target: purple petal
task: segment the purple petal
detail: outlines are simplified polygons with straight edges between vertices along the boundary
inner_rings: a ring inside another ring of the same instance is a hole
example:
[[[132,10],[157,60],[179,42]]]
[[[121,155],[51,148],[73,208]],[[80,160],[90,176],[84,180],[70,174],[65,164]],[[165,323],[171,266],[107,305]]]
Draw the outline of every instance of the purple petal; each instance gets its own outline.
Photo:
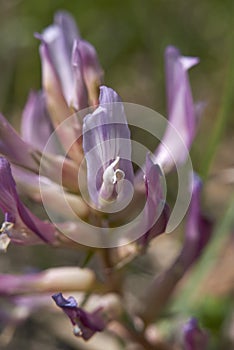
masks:
[[[189,268],[195,263],[202,253],[212,235],[213,224],[204,216],[201,210],[200,206],[201,188],[202,190],[201,182],[198,176],[193,175],[192,180],[192,186],[191,187],[192,195],[185,232],[185,237],[182,249],[179,255],[170,267],[161,274],[156,276],[146,294],[147,301],[145,304],[142,314],[143,319],[148,322],[155,319],[159,316],[172,294],[177,284],[181,279]]]
[[[99,103],[100,105],[105,107],[105,104],[107,104],[107,107],[112,104],[114,103],[121,102],[121,99],[119,95],[112,89],[105,86],[101,86],[100,89],[99,99]]]
[[[0,296],[8,296],[17,295],[25,293],[30,292],[31,289],[33,284],[38,280],[37,274],[33,274],[20,275],[4,274],[0,274]]]
[[[102,202],[115,200],[118,196],[118,192],[117,185],[124,179],[125,183],[132,184],[133,180],[133,170],[131,160],[131,145],[130,134],[125,115],[123,106],[121,102],[114,103],[120,101],[118,95],[112,89],[102,86],[100,96],[100,105],[93,113],[88,115],[84,118],[83,129],[83,147],[85,154],[87,164],[88,188],[91,199],[99,208],[102,204]],[[127,188],[123,188],[122,194],[126,192],[127,197]],[[110,103],[106,104],[107,99]]]
[[[69,34],[69,42],[67,39],[65,31],[67,27],[73,26],[66,16],[60,14],[56,18],[56,23],[46,28],[40,36],[40,38],[47,47],[49,56],[53,67],[59,79],[66,102],[70,106],[73,93],[74,84],[72,68],[71,63],[71,52],[72,48],[71,43],[75,39],[73,29]]]
[[[40,175],[40,176],[31,172],[23,170],[19,167],[13,166],[12,171],[13,176],[17,184],[17,188],[20,194],[25,195],[33,200],[38,203],[42,204],[46,202],[46,208],[61,218],[64,218],[66,221],[74,219],[74,214],[78,215],[79,218],[88,216],[88,208],[86,204],[79,195],[70,193],[60,186],[46,177]],[[56,167],[53,164],[50,165],[54,168]],[[53,204],[56,203],[56,206]]]
[[[83,69],[81,55],[79,49],[79,40],[75,40],[73,48],[72,57],[72,63],[75,81],[75,88],[73,101],[73,105],[76,110],[80,110],[84,108],[88,107],[88,94],[87,89],[85,85],[83,74]]]
[[[212,234],[213,226],[212,222],[202,214],[200,200],[202,188],[202,183],[197,174],[193,174],[192,179],[192,197],[189,209],[188,215],[185,232],[186,232],[184,245],[179,259],[184,267],[186,269],[195,262],[200,255],[210,239]]]
[[[183,57],[175,47],[169,46],[166,50],[165,56],[166,66],[166,87],[167,91],[169,124],[161,143],[155,153],[155,162],[161,165],[165,171],[169,171],[175,164],[178,165],[184,162],[188,155],[186,148],[189,149],[195,136],[197,124],[197,120],[188,77],[187,70],[199,62],[198,58],[192,57]],[[181,140],[179,140],[176,131],[179,133]]]
[[[70,53],[72,52],[73,44],[76,39],[80,38],[80,34],[75,21],[74,19],[68,12],[64,11],[57,11],[54,17],[54,23],[60,27],[63,34],[67,48],[67,52]]]
[[[80,163],[83,157],[79,140],[79,138],[81,135],[81,128],[78,119],[75,118],[75,114],[73,117],[69,118],[72,114],[72,113],[65,100],[62,93],[59,82],[50,57],[47,44],[42,42],[40,49],[41,57],[42,61],[43,85],[46,95],[46,101],[48,110],[50,114],[53,125],[56,130],[56,133],[61,143],[64,148],[66,154],[68,155],[78,163]],[[66,122],[61,126],[60,124],[66,120]]]
[[[186,89],[185,93],[188,93],[184,97],[190,103],[192,103],[192,96],[187,74],[187,70],[191,68],[195,65],[199,63],[199,59],[196,57],[189,57],[181,56],[180,52],[177,48],[172,46],[168,46],[165,52],[166,74],[166,86],[168,102],[168,112],[170,116],[173,112],[174,106],[178,97],[178,90],[184,87]],[[188,124],[190,121],[188,119]],[[185,86],[182,85],[185,84]]]
[[[42,84],[46,94],[46,101],[48,109],[52,118],[53,125],[56,127],[58,123],[65,119],[71,114],[67,104],[64,98],[58,74],[54,66],[50,53],[48,44],[44,40],[42,36],[36,36],[41,38],[42,42],[39,49],[41,58],[42,70]]]
[[[99,87],[102,82],[103,78],[103,71],[100,65],[95,48],[89,43],[88,42],[83,40],[79,40],[78,43],[78,49],[80,53],[82,63],[83,73],[84,80],[87,88],[90,101],[92,105],[97,105],[98,103],[98,93]]]
[[[71,296],[66,300],[61,293],[59,293],[52,296],[56,304],[56,305],[60,307],[70,319],[74,327],[74,334],[81,337],[85,340],[90,339],[96,332],[100,332],[104,330],[105,326],[105,322],[102,315],[102,309],[98,309],[91,313],[87,312],[78,306],[76,300]]]
[[[18,134],[14,129],[8,122],[2,114],[0,114],[0,153],[8,158],[12,162],[16,164],[29,169],[36,172],[38,169],[38,165],[35,161],[32,156],[33,150],[31,146],[22,140]]]
[[[55,231],[53,227],[50,223],[46,223],[42,221],[29,211],[20,200],[16,190],[16,186],[11,171],[9,162],[4,158],[0,156],[0,207],[5,215],[5,223],[8,224],[8,223],[12,224],[10,228],[8,226],[3,231],[3,233],[9,235],[12,241],[19,243],[29,243],[34,242],[37,237],[43,241],[47,243],[52,243],[55,238]],[[3,225],[3,229],[6,226],[6,225]]]
[[[146,195],[147,199],[146,206],[146,215],[145,219],[148,227],[147,231],[137,242],[145,247],[149,242],[152,239],[164,232],[169,218],[169,208],[165,201],[163,193],[162,182],[161,180],[162,174],[161,170],[159,166],[154,164],[149,154],[147,154],[146,160],[145,179]]]
[[[200,328],[196,319],[193,318],[188,321],[184,327],[183,331],[184,335],[184,340],[185,350],[203,350],[207,349],[208,341],[208,336],[206,332]]]
[[[68,188],[72,192],[78,192],[79,190],[78,183],[77,178],[78,180],[78,169],[79,171],[78,165],[79,163],[72,160],[63,156],[56,156],[44,153],[42,158],[40,154],[38,156],[38,162],[40,162],[40,175],[47,177],[58,184],[62,187]],[[77,159],[79,159],[79,154],[77,154]]]
[[[21,122],[21,134],[24,141],[32,145],[41,151],[43,150],[50,137],[53,132],[53,127],[48,114],[46,107],[45,95],[41,92],[31,92],[29,95],[28,100],[25,107],[23,112],[23,116]],[[57,153],[59,148],[58,144],[51,145],[50,142],[50,146],[46,149],[52,153]]]

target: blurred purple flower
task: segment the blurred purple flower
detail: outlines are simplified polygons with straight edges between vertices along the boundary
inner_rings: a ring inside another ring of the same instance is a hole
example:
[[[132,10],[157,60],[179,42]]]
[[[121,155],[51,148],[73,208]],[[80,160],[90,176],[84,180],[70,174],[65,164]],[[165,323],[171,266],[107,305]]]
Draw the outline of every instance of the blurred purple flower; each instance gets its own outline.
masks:
[[[52,243],[55,239],[55,230],[52,224],[44,222],[31,213],[20,200],[16,190],[16,185],[12,175],[9,162],[4,158],[0,156],[0,207],[5,215],[5,220],[2,226],[0,238],[0,242],[3,242],[3,249],[6,249],[5,242],[7,237],[14,242],[21,244],[27,244],[38,243],[42,241],[48,243]]]
[[[185,162],[189,154],[185,150],[190,148],[196,133],[197,123],[197,116],[194,104],[193,103],[192,95],[187,72],[193,66],[199,63],[199,59],[195,57],[188,57],[182,56],[179,50],[172,46],[167,46],[165,53],[166,75],[167,105],[167,108],[169,124],[168,125],[163,138],[155,153],[154,162],[158,164],[167,172],[171,170],[175,165],[177,166]]]
[[[29,169],[34,172],[38,171],[38,165],[32,155],[34,151],[33,147],[32,147],[27,143],[23,141],[19,135],[9,123],[4,116],[0,113],[0,154],[1,154],[7,157],[9,161],[24,168]]]
[[[82,161],[81,135],[81,125],[77,118],[68,118],[76,111],[88,107],[89,103],[96,104],[98,99],[98,89],[101,83],[103,73],[98,60],[96,52],[92,45],[83,41],[80,37],[78,30],[72,17],[67,12],[58,12],[55,16],[53,24],[48,27],[40,34],[36,33],[36,37],[41,40],[40,51],[42,70],[42,83],[44,90],[46,99],[46,103],[51,119],[53,125],[56,130],[57,135],[67,155],[68,155],[78,164]],[[66,121],[62,128],[57,128],[65,119]]]
[[[200,328],[196,319],[192,317],[185,325],[183,329],[184,341],[185,350],[203,350],[207,349],[208,343],[208,335],[205,331]]]
[[[42,34],[35,34],[41,41],[41,45],[40,50],[42,63],[43,77],[43,84],[47,94],[52,93],[50,89],[53,88],[60,91],[60,98],[57,94],[58,99],[64,98],[68,107],[73,107],[78,110],[83,108],[88,107],[88,96],[91,104],[96,104],[98,95],[98,88],[102,80],[103,72],[100,66],[95,49],[91,44],[81,39],[73,18],[67,12],[59,12],[55,14],[54,23],[45,29]]]
[[[103,318],[102,312],[102,308],[97,309],[91,313],[88,312],[79,307],[78,306],[76,300],[71,296],[66,300],[61,293],[52,295],[52,297],[57,305],[61,308],[70,319],[72,324],[74,327],[74,334],[79,337],[81,337],[85,340],[89,340],[96,332],[100,332],[104,330],[106,324]]]
[[[102,82],[103,71],[99,63],[96,51],[94,47],[88,42],[84,40],[76,40],[73,47],[74,53],[79,53],[80,55],[81,63],[80,61],[81,66],[81,70],[87,91],[88,91],[89,101],[91,105],[98,105],[98,99],[99,87]],[[73,65],[75,64],[77,71],[78,66],[77,62],[73,61]]]
[[[64,12],[62,13],[57,13],[54,19],[54,23],[48,27],[43,31],[41,35],[36,34],[38,38],[42,41],[40,52],[41,52],[42,66],[43,68],[44,61],[48,58],[43,54],[45,48],[52,67],[57,78],[63,94],[68,106],[70,106],[72,101],[74,84],[72,68],[71,61],[71,56],[73,43],[75,39],[79,38],[79,34],[73,19],[69,14]]]
[[[147,247],[147,245],[151,240],[159,235],[165,231],[169,218],[169,214],[170,212],[169,207],[166,202],[163,194],[162,177],[162,172],[159,166],[154,164],[149,153],[146,158],[145,173],[145,180],[146,202],[146,212],[145,216],[146,228],[146,233],[138,239],[138,243],[142,245],[143,247]]]
[[[201,202],[202,182],[198,175],[194,173],[192,176],[191,183],[192,198],[190,204],[186,225],[185,234],[185,239],[183,247],[179,258],[177,263],[180,264],[183,270],[187,270],[198,258],[202,254],[203,250],[206,246],[211,237],[213,229],[213,223],[202,213],[201,206]]]
[[[42,92],[36,92],[32,91],[29,95],[28,100],[25,106],[21,122],[21,135],[23,140],[29,144],[33,145],[36,148],[42,152],[53,132],[53,127],[46,106],[45,94]],[[52,153],[58,153],[59,147],[59,143],[53,144],[50,141],[49,148],[46,150]]]
[[[203,252],[212,235],[213,227],[213,223],[207,218],[206,218],[201,210],[200,197],[201,199],[202,184],[200,179],[196,174],[192,174],[191,179],[191,186],[192,196],[188,213],[185,231],[185,239],[180,254],[169,268],[161,274],[156,276],[147,290],[146,295],[147,301],[144,306],[144,311],[142,312],[142,317],[148,322],[157,317],[160,313],[162,309],[167,303],[177,284],[188,270],[197,260]]]

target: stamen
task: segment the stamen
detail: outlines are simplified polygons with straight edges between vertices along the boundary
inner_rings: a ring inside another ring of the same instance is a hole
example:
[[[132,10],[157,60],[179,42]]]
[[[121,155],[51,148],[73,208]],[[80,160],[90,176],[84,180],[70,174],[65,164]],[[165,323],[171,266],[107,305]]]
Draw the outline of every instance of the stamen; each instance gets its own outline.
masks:
[[[116,158],[105,170],[103,176],[103,181],[99,194],[99,198],[100,206],[103,206],[110,202],[114,201],[121,189],[121,184],[122,184],[121,180],[124,179],[125,175],[124,170],[123,172],[120,168],[115,169],[118,165],[120,159],[121,158],[117,157]]]
[[[116,171],[115,169],[114,176],[112,178],[113,184],[115,184],[119,181],[123,179],[124,179],[125,175],[125,174],[121,169],[117,169]]]
[[[83,333],[79,326],[76,324],[75,326],[74,324],[73,332],[75,336],[82,336]]]
[[[4,233],[11,230],[13,228],[14,224],[11,222],[6,221],[4,222],[3,223],[0,229],[1,234],[2,233]]]
[[[8,232],[13,228],[14,224],[10,222],[4,221],[0,229],[0,252],[6,252],[9,244],[10,244],[11,240],[8,235]]]
[[[104,170],[103,179],[104,183],[109,183],[114,185],[115,183],[124,178],[125,174],[121,169],[114,169],[118,164],[120,159],[119,156],[106,168],[105,172]]]

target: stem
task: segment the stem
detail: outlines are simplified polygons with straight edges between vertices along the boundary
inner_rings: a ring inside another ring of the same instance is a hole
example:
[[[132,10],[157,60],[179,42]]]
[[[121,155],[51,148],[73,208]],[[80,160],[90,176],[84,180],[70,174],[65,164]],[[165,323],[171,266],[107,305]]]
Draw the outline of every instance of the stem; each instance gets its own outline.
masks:
[[[117,293],[121,295],[122,293],[122,278],[123,276],[121,271],[116,270],[114,265],[113,264],[111,256],[114,248],[103,248],[100,252],[104,267],[104,274],[106,278],[107,282],[106,283],[110,286],[110,290]]]
[[[82,264],[81,263],[81,268],[83,268],[87,266],[87,265],[91,260],[95,253],[95,251],[91,250],[89,251],[88,251],[86,255]]]
[[[158,276],[156,276],[148,287],[145,294],[142,302],[142,306],[138,313],[140,317],[144,322],[146,326],[151,323],[158,318],[163,310],[167,304],[179,281],[180,281],[184,274],[186,270],[183,265],[179,258],[173,265],[173,266]]]

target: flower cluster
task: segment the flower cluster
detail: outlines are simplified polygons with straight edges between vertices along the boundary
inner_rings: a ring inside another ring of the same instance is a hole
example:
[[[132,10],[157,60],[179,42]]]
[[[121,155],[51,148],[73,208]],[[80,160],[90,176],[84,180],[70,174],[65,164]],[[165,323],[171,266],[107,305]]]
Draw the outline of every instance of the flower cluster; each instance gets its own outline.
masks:
[[[54,23],[39,34],[34,35],[40,40],[40,51],[42,70],[42,91],[31,92],[23,112],[20,136],[12,127],[4,117],[0,114],[0,207],[4,215],[0,238],[0,249],[5,252],[9,243],[26,245],[45,244],[80,248],[78,244],[69,239],[70,232],[76,232],[79,241],[79,235],[83,235],[79,218],[89,224],[109,229],[111,234],[118,221],[125,223],[126,219],[124,209],[128,205],[128,221],[135,209],[137,204],[145,203],[144,210],[137,227],[128,225],[129,231],[138,229],[141,234],[134,242],[127,242],[123,256],[123,248],[107,249],[103,254],[106,265],[104,269],[105,283],[99,281],[94,272],[89,269],[80,269],[76,274],[62,270],[59,274],[54,268],[48,273],[44,272],[27,275],[20,278],[12,275],[0,275],[0,295],[12,297],[12,303],[18,305],[21,299],[16,300],[15,295],[28,293],[26,298],[33,300],[28,305],[40,304],[33,294],[55,292],[53,299],[72,321],[75,335],[87,340],[97,332],[103,331],[115,317],[121,323],[120,312],[109,315],[105,307],[98,307],[90,313],[79,306],[73,296],[66,299],[61,293],[77,291],[108,294],[113,291],[121,297],[122,282],[114,275],[118,265],[145,251],[153,238],[165,232],[170,215],[170,210],[163,193],[161,177],[185,162],[197,130],[200,107],[194,104],[188,77],[188,70],[199,62],[196,57],[183,57],[178,49],[172,46],[166,48],[165,54],[168,125],[162,140],[153,154],[147,153],[144,166],[135,173],[131,157],[131,134],[125,113],[124,104],[118,94],[111,88],[103,85],[103,72],[94,47],[82,38],[72,17],[63,11],[55,14]],[[146,292],[145,301],[135,313],[146,325],[154,321],[167,302],[177,283],[188,269],[198,258],[211,236],[212,226],[202,213],[200,207],[201,182],[197,175],[191,174],[191,200],[188,216],[184,244],[178,257],[169,269],[161,276],[156,276]],[[45,201],[62,225],[40,219],[21,201],[19,194],[25,195],[41,205]],[[194,321],[185,329],[187,348],[193,350],[199,349],[193,340]],[[70,219],[70,213],[62,205],[64,198],[77,217],[77,223]],[[78,173],[86,180],[79,184]],[[80,118],[73,118],[81,111],[85,111]],[[180,136],[180,143],[174,136],[176,131]]]

